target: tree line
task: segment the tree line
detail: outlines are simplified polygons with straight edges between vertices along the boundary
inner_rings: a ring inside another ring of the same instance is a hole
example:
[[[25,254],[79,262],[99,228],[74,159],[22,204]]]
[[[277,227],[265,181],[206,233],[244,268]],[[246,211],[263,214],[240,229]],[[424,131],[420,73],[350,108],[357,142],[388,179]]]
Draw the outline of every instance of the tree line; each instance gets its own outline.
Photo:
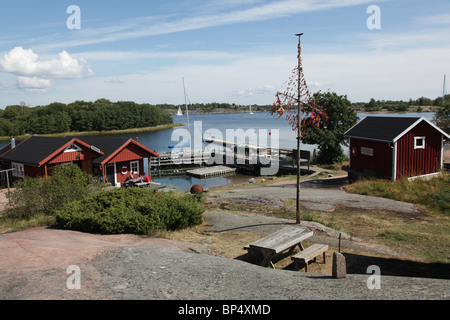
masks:
[[[270,112],[272,105],[240,105],[233,103],[227,103],[211,102],[209,103],[189,103],[188,108],[189,112],[198,113],[212,113],[220,111],[221,112],[248,112],[250,107],[251,106],[253,112],[260,112],[265,111]],[[165,104],[156,105],[167,110],[174,115],[180,106],[184,114],[185,110],[185,105]]]
[[[444,100],[444,97],[439,97],[435,99],[431,99],[426,97],[421,97],[415,100],[411,99],[408,101],[398,100],[400,101],[384,100],[376,100],[372,97],[369,102],[358,102],[352,103],[352,107],[358,111],[376,112],[377,111],[402,112],[419,112],[423,111],[423,107],[428,106],[439,107],[443,106],[446,102],[450,101],[450,95],[446,95]]]
[[[150,127],[173,123],[173,119],[167,110],[158,106],[147,104],[138,104],[134,102],[126,101],[112,102],[106,99],[100,99],[93,102],[78,101],[68,104],[56,102],[45,106],[29,107],[24,104],[7,106],[4,110],[0,108],[0,136],[14,136],[28,134],[48,134],[70,132],[103,131]]]

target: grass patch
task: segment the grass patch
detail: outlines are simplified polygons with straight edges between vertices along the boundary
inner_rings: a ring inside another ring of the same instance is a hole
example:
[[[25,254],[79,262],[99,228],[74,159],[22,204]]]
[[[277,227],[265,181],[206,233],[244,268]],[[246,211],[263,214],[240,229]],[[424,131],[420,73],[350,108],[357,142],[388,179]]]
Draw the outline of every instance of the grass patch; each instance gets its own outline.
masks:
[[[301,212],[303,221],[309,219],[320,223],[331,228],[344,232],[356,238],[361,238],[364,242],[384,245],[389,247],[396,251],[410,255],[414,260],[422,262],[431,262],[450,263],[450,236],[450,219],[444,215],[429,215],[419,212],[412,214],[402,214],[394,212],[375,210],[363,210],[355,208],[351,208],[339,206],[332,212],[314,211],[305,209]]]
[[[39,214],[30,218],[31,217],[26,217],[18,215],[10,215],[0,216],[0,234],[5,233],[15,232],[27,229],[51,225],[55,224],[55,217],[43,214]]]
[[[450,174],[444,172],[441,177],[434,178],[429,180],[419,179],[412,181],[405,179],[394,182],[380,179],[376,180],[367,180],[358,182],[343,187],[347,191],[353,193],[387,198],[395,200],[419,204],[426,206],[430,214],[439,213],[450,217]]]

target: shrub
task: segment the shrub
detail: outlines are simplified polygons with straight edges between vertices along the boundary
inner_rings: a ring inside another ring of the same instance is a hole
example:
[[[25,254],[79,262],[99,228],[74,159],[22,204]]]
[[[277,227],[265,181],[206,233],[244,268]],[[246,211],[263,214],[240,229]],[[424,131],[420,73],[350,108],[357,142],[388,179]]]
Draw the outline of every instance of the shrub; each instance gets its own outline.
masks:
[[[433,203],[435,207],[439,210],[445,213],[447,214],[445,215],[450,215],[450,189],[445,189],[440,191],[433,196]]]
[[[177,230],[202,223],[203,209],[194,197],[188,195],[177,197],[170,193],[159,193],[147,189],[133,188],[127,188],[98,192],[84,199],[68,203],[56,212],[56,222],[63,228],[88,232],[111,234],[131,233],[136,234],[148,234],[158,230]]]
[[[7,214],[15,213],[29,218],[38,215],[51,215],[58,208],[70,201],[81,199],[90,192],[89,187],[91,183],[89,177],[77,165],[61,166],[55,166],[52,178],[34,178],[26,177],[21,181],[16,182],[16,187],[9,197],[10,203]]]

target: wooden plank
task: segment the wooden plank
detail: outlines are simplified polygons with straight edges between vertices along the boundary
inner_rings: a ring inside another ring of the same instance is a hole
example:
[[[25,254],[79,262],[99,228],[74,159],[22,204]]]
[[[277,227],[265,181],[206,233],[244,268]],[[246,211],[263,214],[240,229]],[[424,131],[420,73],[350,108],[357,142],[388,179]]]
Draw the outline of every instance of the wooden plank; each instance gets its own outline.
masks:
[[[286,227],[264,238],[258,240],[248,245],[253,248],[258,248],[263,249],[270,250],[277,254],[298,244],[302,241],[312,236],[313,232],[303,228],[291,227]]]
[[[319,244],[315,244],[298,253],[291,257],[293,261],[294,260],[298,259],[306,263],[321,254],[328,250],[328,245]]]

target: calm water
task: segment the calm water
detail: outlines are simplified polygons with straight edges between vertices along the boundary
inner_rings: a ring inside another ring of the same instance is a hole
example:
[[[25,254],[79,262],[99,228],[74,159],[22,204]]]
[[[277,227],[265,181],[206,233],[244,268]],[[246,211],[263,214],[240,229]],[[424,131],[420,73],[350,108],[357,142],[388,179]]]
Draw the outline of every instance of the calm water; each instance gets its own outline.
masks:
[[[189,115],[189,130],[192,135],[192,144],[196,151],[209,145],[201,142],[203,138],[215,136],[218,138],[227,138],[227,128],[228,134],[239,133],[235,130],[242,129],[244,133],[258,133],[256,136],[260,139],[259,144],[264,143],[268,146],[271,146],[277,129],[279,134],[279,148],[296,148],[296,135],[289,124],[284,118],[278,119],[266,112],[250,114],[246,113],[218,114],[209,114]],[[184,132],[187,133],[187,119],[186,115],[180,116],[173,116],[175,123],[181,123],[185,126],[153,132],[133,134],[129,134],[111,135],[117,137],[138,139],[139,142],[151,149],[159,153],[168,153],[172,150],[168,146],[173,146],[178,144],[184,140],[179,136],[180,129],[185,129]],[[185,176],[169,177],[158,177],[154,173],[153,181],[177,188],[184,191],[188,191],[192,185],[199,184],[206,188],[227,185],[233,183],[236,179],[241,180],[251,178],[243,176],[221,177],[217,177],[205,179],[199,179]],[[358,117],[362,119],[367,116],[412,117],[424,117],[429,120],[433,119],[435,113],[398,113],[380,114],[358,113]],[[307,150],[312,151],[318,146],[312,145],[302,144],[302,150]],[[0,143],[1,148],[8,142]],[[263,130],[267,130],[265,136]]]

